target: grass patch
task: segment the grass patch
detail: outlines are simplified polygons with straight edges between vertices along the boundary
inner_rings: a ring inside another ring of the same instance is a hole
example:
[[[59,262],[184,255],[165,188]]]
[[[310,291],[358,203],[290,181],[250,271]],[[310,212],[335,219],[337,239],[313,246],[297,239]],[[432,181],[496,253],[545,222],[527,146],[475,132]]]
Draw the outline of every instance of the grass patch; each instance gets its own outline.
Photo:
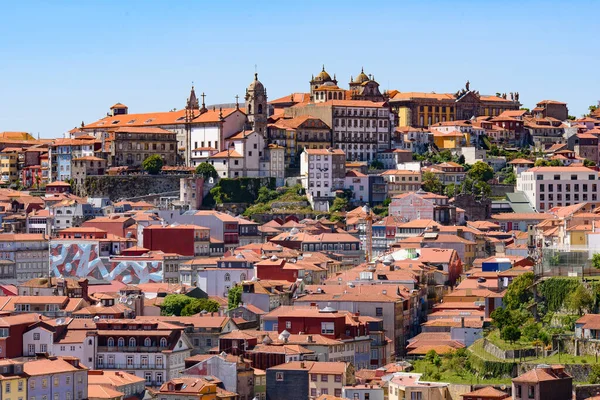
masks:
[[[512,350],[529,349],[534,347],[531,342],[526,340],[522,339],[513,343],[508,342],[500,338],[500,333],[497,329],[490,332],[486,338],[489,342],[495,345],[502,350]]]
[[[466,369],[456,370],[440,368],[439,377],[436,376],[437,368],[430,363],[424,360],[418,360],[413,362],[414,372],[425,374],[421,379],[425,381],[443,382],[459,384],[511,384],[511,378],[492,378],[484,379],[475,374],[468,371]]]
[[[597,362],[595,356],[588,355],[582,356],[575,356],[568,354],[560,353],[560,360],[558,354],[553,355],[549,357],[541,358],[537,359],[540,363],[549,364],[596,364]]]

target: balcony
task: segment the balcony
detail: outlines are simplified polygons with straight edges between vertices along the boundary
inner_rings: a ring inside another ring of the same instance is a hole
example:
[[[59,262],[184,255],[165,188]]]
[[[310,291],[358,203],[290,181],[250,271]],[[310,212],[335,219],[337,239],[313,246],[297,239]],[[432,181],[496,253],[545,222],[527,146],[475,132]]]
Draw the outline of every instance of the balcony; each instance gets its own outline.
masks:
[[[106,369],[129,370],[134,369],[151,370],[156,369],[161,370],[165,368],[163,364],[153,364],[147,363],[149,364],[125,363],[97,363],[96,366],[97,369]]]
[[[168,347],[152,346],[147,347],[145,346],[124,346],[120,347],[116,346],[98,346],[97,349],[98,352],[123,352],[138,353],[142,353],[159,352],[168,349]],[[140,335],[144,335],[141,332]]]

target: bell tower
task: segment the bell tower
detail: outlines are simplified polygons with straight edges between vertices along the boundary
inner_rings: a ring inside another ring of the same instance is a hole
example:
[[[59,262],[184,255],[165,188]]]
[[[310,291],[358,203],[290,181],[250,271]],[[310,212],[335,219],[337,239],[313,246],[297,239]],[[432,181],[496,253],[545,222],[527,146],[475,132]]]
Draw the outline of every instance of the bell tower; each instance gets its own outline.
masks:
[[[266,130],[268,114],[267,93],[265,87],[258,79],[258,74],[255,73],[254,81],[249,85],[246,91],[245,99],[246,113],[250,124],[253,130],[266,137]]]

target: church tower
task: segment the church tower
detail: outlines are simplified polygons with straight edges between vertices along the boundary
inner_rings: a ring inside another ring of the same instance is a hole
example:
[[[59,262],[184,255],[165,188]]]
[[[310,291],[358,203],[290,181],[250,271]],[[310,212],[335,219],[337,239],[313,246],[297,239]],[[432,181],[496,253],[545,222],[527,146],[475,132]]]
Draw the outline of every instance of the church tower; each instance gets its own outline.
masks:
[[[266,135],[266,130],[268,114],[267,95],[266,89],[265,89],[263,84],[258,80],[258,74],[255,73],[254,81],[249,85],[246,91],[245,100],[246,112],[248,120],[253,130],[265,137]]]

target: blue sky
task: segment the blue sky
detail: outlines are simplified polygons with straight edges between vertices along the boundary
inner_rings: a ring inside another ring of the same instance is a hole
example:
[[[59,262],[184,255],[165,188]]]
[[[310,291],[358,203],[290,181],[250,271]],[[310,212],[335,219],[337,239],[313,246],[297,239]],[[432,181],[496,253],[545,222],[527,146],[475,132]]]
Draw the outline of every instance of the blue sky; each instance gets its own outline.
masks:
[[[322,64],[344,84],[364,66],[366,73],[374,74],[384,90],[454,92],[470,80],[471,88],[484,94],[517,91],[524,106],[531,107],[541,99],[554,99],[568,102],[570,114],[579,116],[600,99],[599,58],[597,47],[599,1],[379,1],[210,1],[91,1],[14,2],[1,4],[0,24],[0,130],[28,131],[46,137],[56,137],[84,121],[90,123],[105,115],[111,105],[120,102],[127,104],[131,113],[160,111],[183,107],[193,80],[198,92],[206,91],[208,104],[234,101],[236,94],[242,96],[253,77],[255,65],[271,99],[307,89],[311,75],[319,72]]]

